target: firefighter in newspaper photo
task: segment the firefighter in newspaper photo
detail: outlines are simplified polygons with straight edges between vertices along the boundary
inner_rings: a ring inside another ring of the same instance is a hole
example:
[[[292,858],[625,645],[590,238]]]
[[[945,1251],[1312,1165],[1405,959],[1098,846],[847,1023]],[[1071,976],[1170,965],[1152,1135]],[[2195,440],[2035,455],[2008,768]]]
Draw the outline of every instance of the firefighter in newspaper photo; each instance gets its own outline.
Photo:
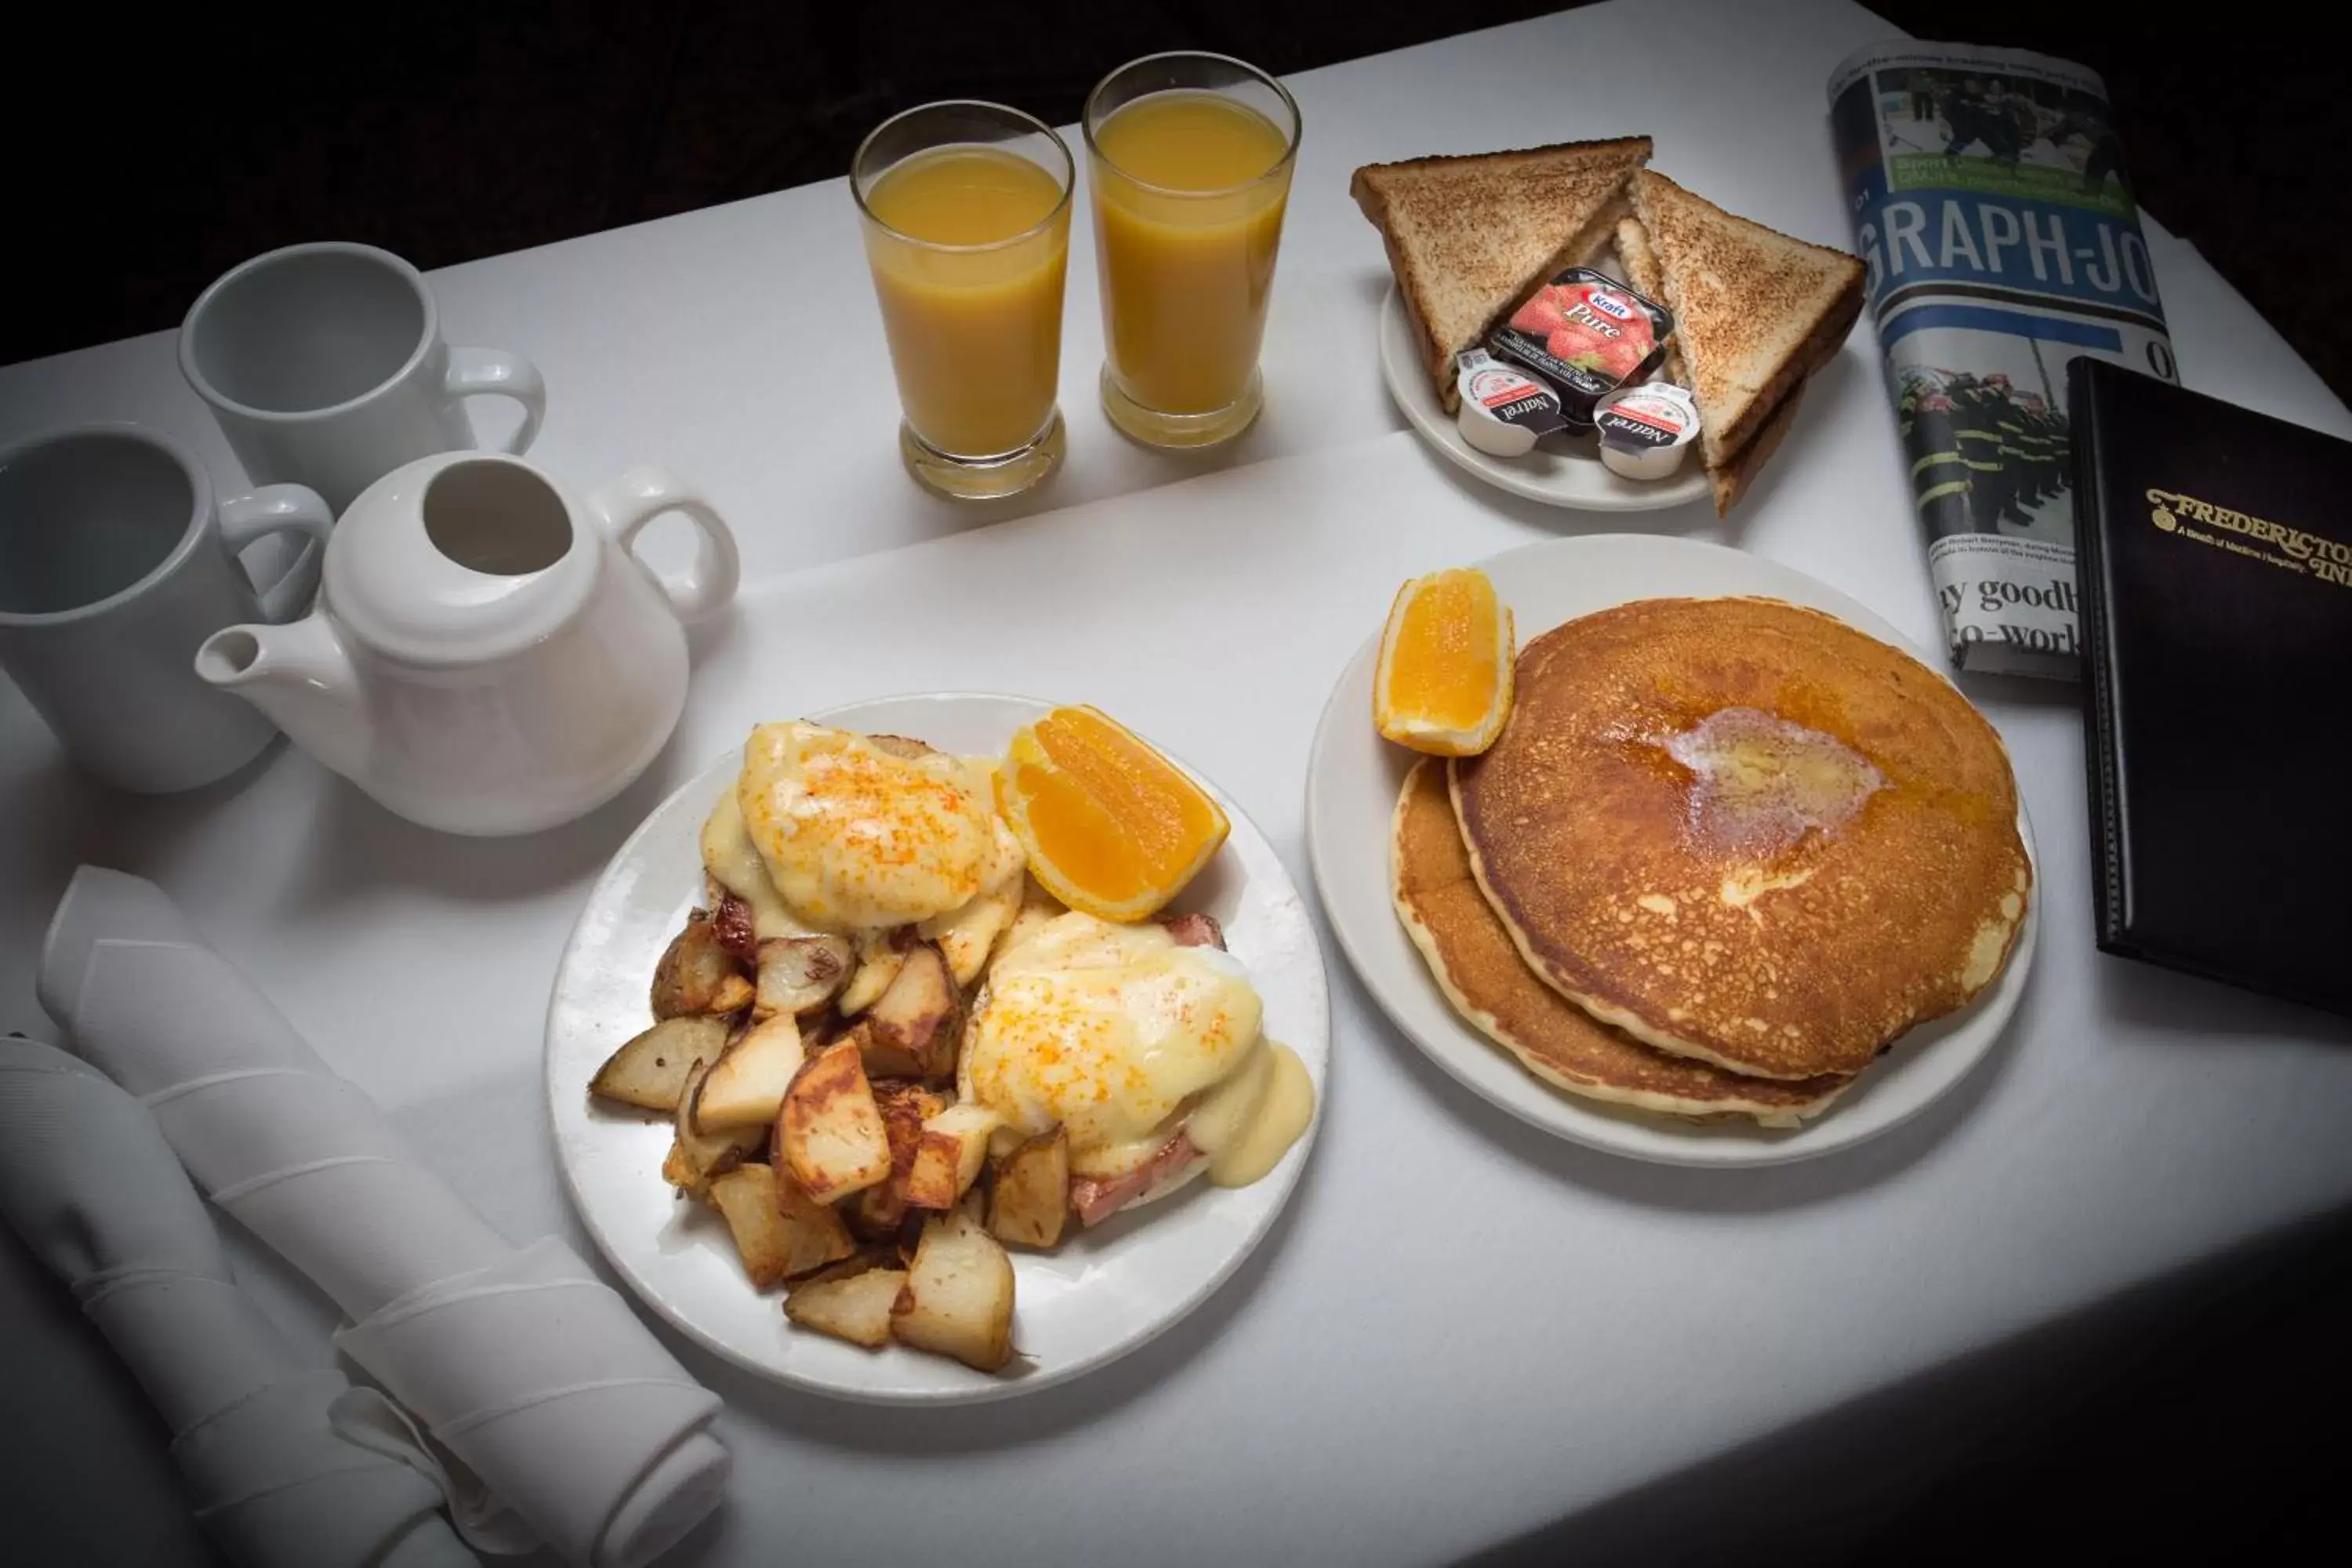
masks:
[[[1962,372],[1953,374],[1946,386],[1951,405],[1955,447],[1970,473],[1969,512],[1973,531],[1997,534],[1999,520],[2004,506],[2006,467],[2000,451],[2000,437],[1994,408],[2000,400],[1972,374]]]
[[[2009,378],[2004,373],[1991,373],[1981,383],[1986,413],[1997,434],[1995,450],[2000,466],[1997,483],[2000,501],[1993,521],[2025,527],[2033,521],[2024,509],[2037,481],[2035,457],[2027,437],[2023,411],[2018,405]]]
[[[2022,499],[2029,507],[2054,499],[2067,486],[2069,448],[2063,416],[2050,409],[2041,394],[2013,393],[2011,396],[2024,427],[2023,444],[2031,456],[2030,480]]]
[[[1915,373],[1906,378],[1898,404],[1898,425],[1906,453],[1912,455],[1911,476],[1916,513],[1932,539],[1971,531],[1972,472],[1959,449],[1952,400],[1947,390],[1950,372]]]
[[[2069,527],[2065,508],[2052,506],[2069,485],[2068,421],[2040,394],[2019,391],[2005,373],[1953,372],[1937,367],[1908,374],[1897,403],[1898,426],[1910,456],[1915,508],[1934,538],[1962,532],[2053,539],[2064,543]]]

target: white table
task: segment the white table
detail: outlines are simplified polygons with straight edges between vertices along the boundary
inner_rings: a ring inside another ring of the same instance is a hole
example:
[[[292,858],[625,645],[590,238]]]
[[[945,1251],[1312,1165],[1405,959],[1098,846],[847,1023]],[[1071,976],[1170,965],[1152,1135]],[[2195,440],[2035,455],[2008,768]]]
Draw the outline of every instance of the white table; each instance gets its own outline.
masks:
[[[1372,310],[1386,282],[1377,241],[1344,197],[1347,171],[1370,160],[1649,130],[1662,170],[1800,236],[1844,240],[1822,92],[1836,60],[1891,29],[1847,4],[1707,6],[1657,0],[1577,12],[1295,78],[1307,124],[1268,338],[1268,416],[1235,451],[1204,462],[1149,456],[1108,433],[1090,394],[1100,342],[1087,247],[1074,248],[1065,378],[1072,461],[1027,520],[946,509],[897,470],[890,388],[847,198],[839,181],[436,274],[451,336],[532,354],[555,389],[539,458],[583,482],[647,459],[698,476],[736,519],[754,583],[732,627],[709,643],[681,733],[648,778],[601,814],[537,839],[478,844],[411,829],[289,752],[226,786],[161,802],[115,799],[78,784],[12,689],[0,702],[0,1027],[37,1022],[29,973],[42,920],[78,859],[149,874],[510,1235],[579,1234],[552,1167],[539,1082],[539,1021],[556,954],[588,881],[640,815],[756,720],[897,690],[979,686],[1100,702],[1217,776],[1304,875],[1299,783],[1320,700],[1402,575],[1606,520],[1541,512],[1470,488],[1402,433],[1377,382]],[[1652,1169],[1555,1143],[1467,1098],[1385,1026],[1330,946],[1336,1029],[1330,1120],[1296,1203],[1255,1260],[1197,1316],[1129,1362],[1038,1397],[930,1417],[845,1406],[767,1387],[681,1348],[732,1406],[722,1430],[739,1462],[730,1509],[678,1554],[698,1563],[839,1560],[857,1542],[962,1559],[1414,1563],[1469,1550],[1563,1516],[2352,1199],[2352,1153],[2336,1114],[2352,1086],[2343,1024],[2095,954],[2090,947],[2078,713],[2066,690],[1997,684],[1973,689],[2008,740],[2042,840],[2045,922],[2033,984],[2004,1048],[1924,1121],[1840,1158],[1748,1175]],[[72,1528],[91,1561],[194,1559],[150,1413],[15,1247],[0,1247],[0,1470],[46,1529]],[[1821,377],[1767,481],[1727,525],[1687,508],[1638,525],[1743,544],[1817,573],[1927,640],[1933,615],[1867,328]],[[2191,384],[2343,435],[2352,416],[2190,249],[2150,227],[2180,361]],[[226,481],[237,472],[156,335],[0,372],[0,439],[73,418],[138,417],[194,440]],[[302,1341],[326,1352],[325,1304],[247,1248],[247,1276]],[[1675,38],[1675,68],[1592,75],[1589,60],[1649,58]],[[917,628],[899,645],[848,651],[878,623]]]

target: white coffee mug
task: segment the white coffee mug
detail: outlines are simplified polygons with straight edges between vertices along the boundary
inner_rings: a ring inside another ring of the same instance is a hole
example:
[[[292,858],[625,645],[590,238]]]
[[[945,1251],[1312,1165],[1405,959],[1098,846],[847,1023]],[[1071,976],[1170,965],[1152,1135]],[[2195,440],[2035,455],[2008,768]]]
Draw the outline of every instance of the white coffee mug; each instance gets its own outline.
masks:
[[[507,396],[521,405],[525,417],[502,449],[519,454],[530,447],[544,415],[545,385],[530,360],[503,351],[446,345],[433,296],[415,267],[387,251],[351,242],[295,245],[250,258],[215,280],[193,304],[179,333],[178,352],[184,375],[211,410],[255,483],[297,482],[319,491],[339,513],[375,479],[413,459],[478,445],[463,400],[481,394]]]
[[[316,586],[332,516],[320,496],[299,485],[278,485],[216,501],[204,468],[175,441],[131,425],[102,425],[54,432],[0,451],[0,660],[78,764],[99,780],[141,794],[193,788],[232,773],[268,746],[275,728],[247,704],[199,680],[190,665],[196,648],[219,627],[256,618],[282,623],[304,613]],[[267,589],[257,591],[237,555],[258,538],[299,533],[293,566]]]

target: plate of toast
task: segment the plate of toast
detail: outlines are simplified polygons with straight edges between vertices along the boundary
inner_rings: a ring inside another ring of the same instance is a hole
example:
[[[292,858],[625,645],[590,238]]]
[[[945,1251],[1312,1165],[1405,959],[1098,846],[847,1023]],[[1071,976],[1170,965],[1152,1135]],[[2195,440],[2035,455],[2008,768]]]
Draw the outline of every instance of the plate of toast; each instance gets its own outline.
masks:
[[[1620,511],[1664,509],[1711,497],[1718,516],[1729,514],[1795,424],[1804,381],[1836,354],[1863,306],[1864,268],[1855,258],[1734,215],[1648,168],[1652,140],[1630,137],[1475,155],[1429,157],[1357,169],[1350,193],[1382,237],[1395,284],[1381,307],[1381,342],[1384,380],[1406,420],[1452,462],[1509,492],[1561,508]],[[1456,356],[1486,344],[1493,331],[1564,268],[1598,267],[1674,313],[1675,328],[1654,377],[1689,388],[1700,413],[1697,451],[1669,479],[1627,479],[1603,467],[1591,434],[1550,433],[1524,457],[1495,457],[1469,444],[1457,426]]]

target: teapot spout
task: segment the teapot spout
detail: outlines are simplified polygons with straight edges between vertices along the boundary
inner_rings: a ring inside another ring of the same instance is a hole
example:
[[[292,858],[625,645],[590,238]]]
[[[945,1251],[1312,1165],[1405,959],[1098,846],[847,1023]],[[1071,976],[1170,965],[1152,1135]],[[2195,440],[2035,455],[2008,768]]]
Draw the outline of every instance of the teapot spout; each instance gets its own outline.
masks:
[[[199,647],[194,660],[195,674],[213,686],[235,692],[255,705],[299,747],[331,770],[347,776],[360,776],[367,766],[372,734],[360,678],[346,648],[327,616],[317,613],[286,625],[252,624],[229,626],[212,635]]]

